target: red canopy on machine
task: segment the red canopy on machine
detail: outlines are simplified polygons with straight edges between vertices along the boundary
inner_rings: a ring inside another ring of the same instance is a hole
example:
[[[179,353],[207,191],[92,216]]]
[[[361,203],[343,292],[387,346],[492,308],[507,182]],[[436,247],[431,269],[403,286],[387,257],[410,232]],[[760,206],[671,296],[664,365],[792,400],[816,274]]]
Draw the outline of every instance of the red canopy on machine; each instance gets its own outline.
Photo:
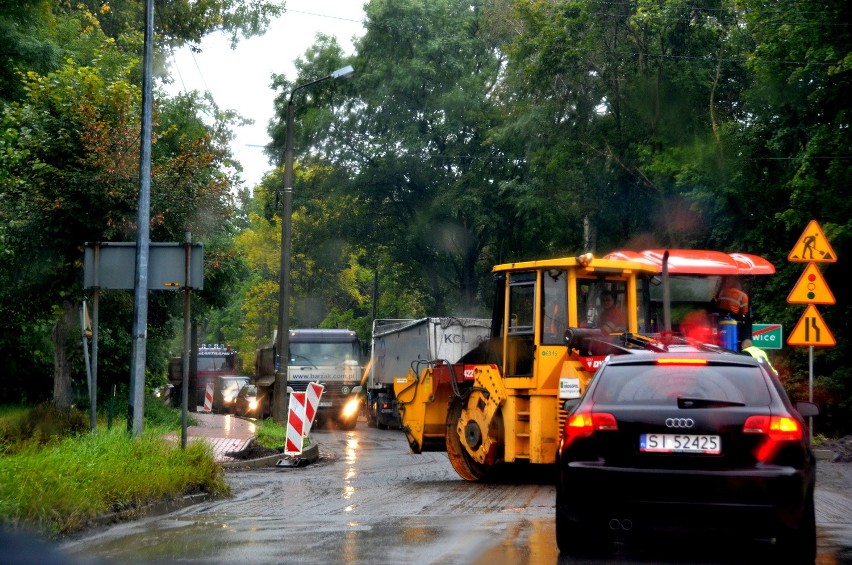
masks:
[[[655,249],[640,251],[621,250],[609,253],[604,258],[609,259],[637,261],[657,268],[658,272],[662,272],[663,258],[665,251],[669,251],[668,266],[668,272],[672,275],[766,275],[775,273],[775,267],[767,260],[757,255],[738,253],[727,253],[711,250],[673,249]]]

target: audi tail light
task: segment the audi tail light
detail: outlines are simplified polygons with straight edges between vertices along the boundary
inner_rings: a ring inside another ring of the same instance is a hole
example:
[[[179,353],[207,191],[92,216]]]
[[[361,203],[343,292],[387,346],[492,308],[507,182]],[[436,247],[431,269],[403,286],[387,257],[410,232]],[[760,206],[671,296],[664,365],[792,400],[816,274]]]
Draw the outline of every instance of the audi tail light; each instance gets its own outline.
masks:
[[[803,438],[804,431],[798,421],[786,416],[776,416],[761,415],[749,417],[743,425],[743,434],[752,434],[765,435],[766,439],[755,451],[754,456],[758,461],[765,462],[772,460],[778,452],[781,445],[786,442],[799,441]]]
[[[603,412],[584,411],[572,414],[566,421],[563,436],[563,446],[566,447],[578,438],[591,436],[595,431],[617,431],[618,427],[616,419],[612,414]]]
[[[748,418],[744,424],[743,429],[743,433],[750,434],[765,434],[771,439],[777,441],[798,441],[802,439],[803,435],[803,430],[799,422],[792,418],[785,416],[754,415]]]

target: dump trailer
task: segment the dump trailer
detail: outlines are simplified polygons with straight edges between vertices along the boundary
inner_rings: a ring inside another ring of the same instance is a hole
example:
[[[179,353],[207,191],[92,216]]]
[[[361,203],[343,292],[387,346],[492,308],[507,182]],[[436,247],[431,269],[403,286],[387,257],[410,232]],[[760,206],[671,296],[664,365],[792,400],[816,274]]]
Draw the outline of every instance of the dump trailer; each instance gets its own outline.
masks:
[[[579,256],[499,265],[491,269],[496,289],[488,339],[453,363],[440,359],[418,361],[394,380],[394,390],[402,419],[402,426],[412,452],[446,451],[454,470],[465,480],[486,480],[498,466],[553,465],[566,416],[564,401],[580,397],[598,366],[610,354],[662,347],[657,341],[638,335],[638,319],[648,319],[640,300],[658,269],[637,261],[594,258],[590,253]],[[604,326],[604,318],[620,319],[621,327]],[[602,297],[613,298],[614,305],[605,304]]]
[[[446,363],[456,363],[464,355],[490,338],[491,319],[446,317],[430,317],[417,319],[377,319],[373,321],[371,355],[368,367],[365,372],[367,399],[365,410],[368,426],[382,429],[402,427],[394,388],[394,377],[404,377],[412,366],[428,361],[441,360]]]

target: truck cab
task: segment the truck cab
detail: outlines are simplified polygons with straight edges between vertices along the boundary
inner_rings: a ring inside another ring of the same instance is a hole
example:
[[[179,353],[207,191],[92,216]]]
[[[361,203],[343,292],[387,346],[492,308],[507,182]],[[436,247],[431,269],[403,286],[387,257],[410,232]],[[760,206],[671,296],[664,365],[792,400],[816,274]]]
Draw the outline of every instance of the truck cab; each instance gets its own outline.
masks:
[[[360,361],[361,351],[361,344],[355,331],[344,329],[296,329],[289,332],[289,356],[287,364],[287,383],[290,390],[297,392],[304,392],[311,381],[325,386],[318,408],[317,418],[322,421],[334,422],[344,429],[354,429],[360,409],[362,387],[361,383],[362,369]]]

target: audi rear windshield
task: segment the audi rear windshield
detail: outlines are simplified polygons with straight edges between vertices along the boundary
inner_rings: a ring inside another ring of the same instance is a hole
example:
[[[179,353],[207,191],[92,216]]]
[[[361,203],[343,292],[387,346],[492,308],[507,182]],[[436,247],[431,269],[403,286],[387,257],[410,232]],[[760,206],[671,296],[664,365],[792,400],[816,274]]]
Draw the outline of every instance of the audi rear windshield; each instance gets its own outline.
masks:
[[[621,403],[635,405],[656,405],[677,404],[677,398],[688,398],[724,402],[748,406],[767,406],[771,400],[765,379],[759,368],[750,366],[676,365],[608,365],[598,375],[598,382],[593,392],[594,404]]]

